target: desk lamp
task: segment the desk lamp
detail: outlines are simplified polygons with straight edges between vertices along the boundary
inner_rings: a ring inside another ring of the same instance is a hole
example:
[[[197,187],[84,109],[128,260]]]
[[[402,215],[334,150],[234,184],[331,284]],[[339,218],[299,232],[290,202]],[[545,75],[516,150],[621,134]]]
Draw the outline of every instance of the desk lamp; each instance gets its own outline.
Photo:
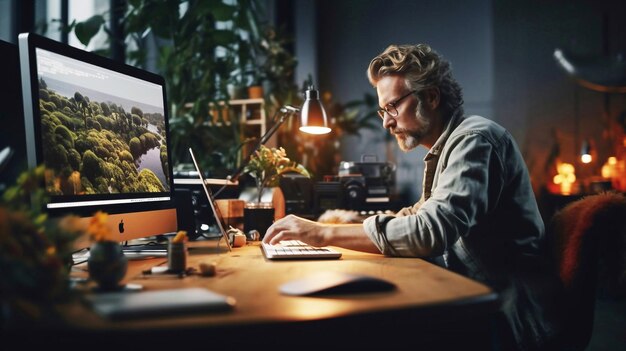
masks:
[[[581,158],[581,162],[587,164],[591,162],[593,160],[591,152],[591,145],[590,141],[586,140],[584,140],[581,148],[581,152],[580,156]]]
[[[262,136],[254,149],[250,152],[237,170],[231,175],[227,177],[228,182],[233,182],[237,180],[243,171],[250,158],[260,147],[266,143],[269,139],[280,127],[287,119],[299,113],[300,115],[300,125],[299,130],[305,133],[319,135],[328,133],[332,130],[328,126],[328,118],[325,110],[319,98],[319,91],[311,86],[305,92],[305,100],[301,108],[296,107],[289,105],[282,106],[276,113],[280,113],[280,119]],[[215,194],[216,197],[227,185],[223,185]]]

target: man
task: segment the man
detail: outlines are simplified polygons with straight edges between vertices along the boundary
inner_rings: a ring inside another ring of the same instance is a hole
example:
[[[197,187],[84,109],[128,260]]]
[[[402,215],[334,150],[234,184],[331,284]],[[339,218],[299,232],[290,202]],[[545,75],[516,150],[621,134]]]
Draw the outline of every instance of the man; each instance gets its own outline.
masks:
[[[524,161],[512,137],[504,128],[480,116],[463,116],[462,91],[452,75],[449,63],[427,45],[390,46],[371,61],[367,73],[369,81],[377,90],[383,126],[395,137],[402,151],[409,151],[420,145],[430,149],[426,157],[422,197],[414,206],[402,209],[395,215],[378,215],[367,218],[362,225],[335,225],[318,223],[290,215],[274,223],[268,230],[263,241],[272,244],[288,239],[298,239],[316,246],[334,245],[351,249],[394,256],[423,257],[449,269],[485,283],[498,291],[502,299],[499,334],[504,349],[538,349],[547,345],[557,332],[556,316],[549,293],[556,284],[546,264],[544,228]]]

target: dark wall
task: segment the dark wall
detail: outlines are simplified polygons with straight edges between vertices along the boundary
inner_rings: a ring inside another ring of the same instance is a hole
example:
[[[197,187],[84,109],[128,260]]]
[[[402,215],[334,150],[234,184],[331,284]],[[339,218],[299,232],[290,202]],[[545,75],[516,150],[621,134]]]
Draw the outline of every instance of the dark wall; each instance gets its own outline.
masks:
[[[494,2],[494,62],[495,81],[494,110],[497,120],[509,128],[522,148],[536,188],[550,180],[553,167],[546,167],[552,147],[556,141],[560,147],[560,161],[574,164],[579,179],[592,175],[599,175],[599,169],[612,150],[608,136],[619,132],[620,128],[615,125],[616,116],[625,109],[626,94],[604,94],[580,86],[558,66],[553,56],[554,50],[559,48],[590,60],[606,55],[616,57],[619,53],[626,54],[626,1],[525,1],[501,0]],[[578,155],[584,138],[592,141],[598,153],[597,161],[587,165],[580,164]],[[608,116],[605,116],[605,102],[608,102]],[[615,134],[614,141],[620,138]]]
[[[626,94],[603,94],[578,86],[556,63],[553,53],[556,48],[570,49],[579,54],[593,56],[626,52],[626,2],[573,0],[548,1],[482,0],[459,1],[345,0],[318,0],[316,4],[317,18],[317,64],[320,90],[331,92],[337,101],[344,102],[362,97],[365,92],[375,93],[367,81],[365,71],[370,59],[392,43],[428,43],[451,62],[454,74],[464,89],[466,114],[479,114],[496,121],[510,130],[523,151],[536,189],[551,178],[552,169],[546,169],[545,164],[555,140],[559,142],[561,161],[577,164],[579,148],[583,139],[588,138],[596,145],[599,160],[588,166],[576,168],[581,177],[599,173],[599,169],[608,154],[609,144],[605,136],[615,132],[615,117],[625,109]],[[350,161],[358,160],[361,154],[377,154],[380,160],[396,162],[398,166],[397,179],[399,190],[409,202],[417,199],[421,191],[423,147],[404,155],[397,147],[395,140],[389,140],[381,127],[378,132],[364,132],[362,137],[349,136],[342,139],[342,159]],[[609,114],[605,115],[605,106],[608,106]]]

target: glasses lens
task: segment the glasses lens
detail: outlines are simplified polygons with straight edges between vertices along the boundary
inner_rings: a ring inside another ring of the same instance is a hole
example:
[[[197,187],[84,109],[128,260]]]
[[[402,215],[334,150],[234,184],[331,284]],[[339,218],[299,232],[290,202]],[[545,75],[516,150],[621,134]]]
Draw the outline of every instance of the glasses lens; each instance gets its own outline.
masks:
[[[385,113],[386,113],[391,117],[395,117],[398,115],[398,111],[397,110],[393,104],[389,104],[384,108],[382,108],[377,111],[379,116],[383,119],[385,118]]]
[[[396,117],[398,114],[398,112],[396,108],[393,104],[389,104],[386,109],[388,114],[392,117]]]

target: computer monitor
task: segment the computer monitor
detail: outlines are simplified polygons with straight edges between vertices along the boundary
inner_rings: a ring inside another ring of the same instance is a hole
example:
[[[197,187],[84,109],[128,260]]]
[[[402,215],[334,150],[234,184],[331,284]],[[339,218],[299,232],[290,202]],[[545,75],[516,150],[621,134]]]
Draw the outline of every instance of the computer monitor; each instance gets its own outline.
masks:
[[[1,74],[3,78],[3,82],[0,87],[0,197],[6,189],[15,184],[19,175],[26,170],[26,148],[24,140],[24,130],[20,76],[19,69],[19,55],[17,45],[0,40],[0,56],[2,60]]]
[[[108,225],[120,241],[155,236],[177,232],[177,219],[169,141],[168,112],[164,79],[158,75],[30,33],[23,33],[18,36],[28,167],[45,166],[45,189],[49,198],[44,208],[52,217],[75,213],[87,221],[98,210],[108,213]]]

